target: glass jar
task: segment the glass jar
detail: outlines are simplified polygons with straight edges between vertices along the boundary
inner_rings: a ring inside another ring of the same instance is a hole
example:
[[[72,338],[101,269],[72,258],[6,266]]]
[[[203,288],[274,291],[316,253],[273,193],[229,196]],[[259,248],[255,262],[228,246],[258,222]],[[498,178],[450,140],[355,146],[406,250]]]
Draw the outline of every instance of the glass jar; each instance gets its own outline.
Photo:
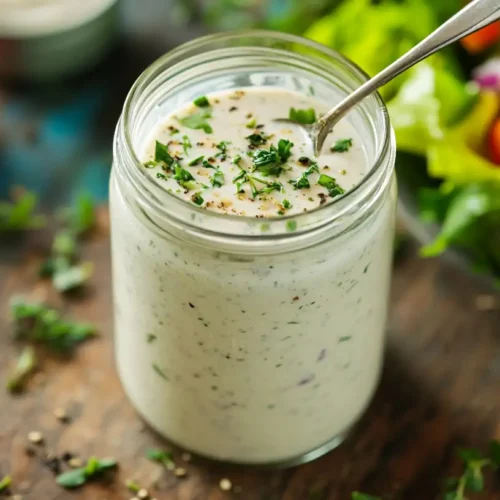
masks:
[[[219,90],[257,86],[270,86],[314,94],[317,99],[331,105],[365,81],[367,75],[336,52],[308,40],[281,33],[258,31],[205,37],[183,45],[158,60],[141,75],[129,93],[116,131],[111,189],[112,252],[117,366],[126,393],[138,411],[154,429],[181,447],[205,457],[244,464],[291,465],[316,458],[338,445],[369,404],[378,382],[382,364],[391,269],[396,198],[394,174],[395,143],[384,104],[378,94],[368,98],[347,117],[362,135],[372,168],[361,183],[344,196],[307,213],[263,220],[208,212],[167,193],[144,172],[138,156],[157,121],[200,95]]]

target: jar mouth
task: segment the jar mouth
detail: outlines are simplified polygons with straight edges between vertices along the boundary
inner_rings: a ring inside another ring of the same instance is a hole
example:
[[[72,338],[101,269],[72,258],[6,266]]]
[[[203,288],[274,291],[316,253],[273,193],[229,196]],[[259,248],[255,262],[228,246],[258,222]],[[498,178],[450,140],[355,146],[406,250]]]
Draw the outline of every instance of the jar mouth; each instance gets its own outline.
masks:
[[[297,67],[303,71],[309,64],[316,76],[324,77],[333,73],[324,67],[333,65],[346,71],[352,81],[342,89],[347,94],[369,79],[368,75],[354,63],[336,51],[311,40],[294,35],[264,30],[250,30],[204,36],[179,46],[158,59],[141,74],[132,87],[126,99],[115,142],[115,159],[119,153],[117,143],[124,143],[124,151],[129,168],[125,168],[124,177],[139,189],[139,193],[143,190],[151,195],[142,200],[143,210],[151,210],[198,231],[230,237],[241,237],[258,236],[266,238],[294,236],[321,228],[334,222],[345,226],[347,217],[358,211],[360,203],[376,195],[387,184],[392,172],[391,162],[386,161],[395,152],[394,139],[386,106],[377,92],[365,99],[364,105],[370,104],[372,111],[371,124],[377,128],[376,148],[367,173],[354,187],[345,194],[309,211],[297,214],[268,217],[256,221],[255,217],[219,213],[201,209],[162,189],[144,169],[134,146],[134,133],[137,129],[136,121],[141,113],[136,110],[144,103],[144,94],[150,91],[157,96],[162,85],[161,79],[168,73],[175,79],[182,72],[193,71],[197,63],[203,64],[209,55],[216,57],[230,57],[233,50],[245,50],[253,57],[257,57],[258,53],[266,57],[293,55],[294,60],[290,68]],[[255,226],[258,221],[260,227],[263,222],[270,226],[265,234],[260,229],[250,232],[248,226]],[[288,225],[291,220],[297,221],[297,229],[291,234]],[[222,219],[224,223],[224,235],[219,234]],[[315,57],[306,56],[310,51]]]

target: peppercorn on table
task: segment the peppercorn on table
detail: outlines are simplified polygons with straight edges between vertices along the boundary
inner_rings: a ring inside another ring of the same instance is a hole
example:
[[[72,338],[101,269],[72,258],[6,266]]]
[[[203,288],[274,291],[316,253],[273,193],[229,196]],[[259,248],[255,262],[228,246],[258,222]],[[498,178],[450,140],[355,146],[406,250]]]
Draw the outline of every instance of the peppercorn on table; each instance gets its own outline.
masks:
[[[0,393],[0,481],[8,475],[3,491],[27,500],[60,500],[72,498],[87,500],[118,500],[145,497],[160,500],[279,499],[294,500],[321,499],[350,500],[353,491],[367,492],[358,499],[432,500],[444,497],[441,488],[444,477],[460,477],[464,467],[454,451],[456,447],[476,448],[486,453],[489,440],[500,438],[498,389],[500,382],[500,322],[499,297],[437,261],[419,261],[411,249],[396,262],[393,286],[385,369],[380,386],[369,411],[354,433],[341,447],[313,463],[287,470],[265,470],[231,467],[198,460],[182,450],[174,450],[145,426],[126,399],[116,375],[112,346],[113,334],[107,210],[101,210],[99,229],[84,248],[84,257],[94,263],[95,270],[89,286],[79,294],[63,297],[38,277],[38,268],[51,239],[43,232],[23,235],[20,239],[2,239],[0,246],[0,370],[4,381],[12,370],[22,345],[14,340],[8,305],[13,295],[23,294],[26,300],[43,301],[72,320],[95,323],[99,332],[69,356],[55,356],[37,348],[38,370],[20,394],[11,394],[4,388]],[[485,468],[484,492],[474,498],[500,499],[500,488]],[[64,489],[77,483],[82,485],[76,490]],[[61,480],[60,473],[75,471]]]

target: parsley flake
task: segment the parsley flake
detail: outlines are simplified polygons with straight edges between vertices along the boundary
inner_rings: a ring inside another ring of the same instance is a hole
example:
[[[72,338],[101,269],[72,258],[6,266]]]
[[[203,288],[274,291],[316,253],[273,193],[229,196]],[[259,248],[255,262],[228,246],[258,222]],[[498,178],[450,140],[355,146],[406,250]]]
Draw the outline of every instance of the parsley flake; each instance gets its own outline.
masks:
[[[168,166],[166,167],[170,167],[174,161],[173,157],[169,154],[168,147],[167,145],[163,144],[158,141],[156,141],[155,150],[155,161],[158,162],[163,162]]]
[[[296,122],[303,124],[312,124],[316,122],[316,113],[313,108],[303,109],[297,109],[292,107],[289,111],[289,119]]]
[[[256,118],[253,118],[245,124],[246,128],[252,129],[255,128],[257,123]]]
[[[214,174],[210,179],[212,186],[217,187],[221,187],[225,184],[225,180],[223,172],[217,169]]]
[[[207,97],[205,96],[201,96],[197,98],[193,101],[193,103],[194,105],[201,108],[210,106],[210,104]]]
[[[284,199],[282,204],[285,209],[289,209],[292,208],[292,204],[291,203],[288,199]]]
[[[191,199],[196,205],[201,206],[204,202],[204,200],[200,193],[194,193],[191,197]]]
[[[244,138],[248,140],[251,145],[257,147],[263,145],[267,142],[267,138],[262,134],[258,133],[254,133]]]
[[[340,139],[329,149],[333,152],[337,152],[342,153],[346,152],[352,147],[353,139],[348,138],[350,139]]]
[[[196,186],[195,180],[191,173],[181,167],[179,163],[176,163],[174,169],[174,178],[181,186],[187,190],[192,190],[196,189],[197,185]]]
[[[211,118],[211,111],[208,109],[205,110],[201,109],[197,112],[180,119],[179,118],[179,122],[184,126],[191,129],[202,129],[205,133],[209,134],[213,132],[213,130],[207,120]]]
[[[204,156],[203,155],[196,158],[195,158],[188,163],[188,166],[195,166],[197,165],[204,160]]]
[[[325,174],[321,174],[318,181],[318,184],[326,188],[329,192],[329,196],[333,198],[340,195],[344,194],[345,190],[338,184],[334,178],[329,176]]]

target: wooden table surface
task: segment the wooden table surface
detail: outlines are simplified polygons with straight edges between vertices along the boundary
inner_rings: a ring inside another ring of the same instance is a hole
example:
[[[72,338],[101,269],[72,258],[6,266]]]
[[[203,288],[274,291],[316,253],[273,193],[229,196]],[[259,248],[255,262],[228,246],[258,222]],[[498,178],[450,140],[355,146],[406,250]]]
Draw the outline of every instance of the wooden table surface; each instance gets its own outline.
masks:
[[[455,455],[456,446],[469,446],[484,449],[491,438],[500,438],[500,310],[480,311],[476,304],[477,296],[491,291],[480,290],[475,281],[440,262],[419,260],[411,250],[395,264],[385,369],[380,387],[366,416],[352,436],[338,449],[312,463],[291,469],[271,471],[232,467],[195,460],[186,465],[189,475],[181,480],[144,458],[144,451],[151,446],[168,447],[166,443],[147,429],[126,400],[115,371],[113,348],[110,285],[109,244],[104,213],[98,235],[85,245],[85,258],[94,261],[95,272],[90,285],[82,296],[64,300],[36,277],[39,262],[50,241],[48,235],[33,235],[22,241],[2,241],[0,247],[0,374],[5,376],[20,349],[11,338],[12,329],[8,317],[8,302],[11,295],[21,293],[30,298],[42,299],[76,319],[96,322],[101,333],[100,339],[83,344],[70,362],[51,357],[43,359],[43,376],[35,377],[24,394],[14,397],[0,390],[0,475],[10,473],[14,484],[13,491],[30,500],[59,500],[76,498],[87,500],[119,500],[132,498],[123,485],[126,478],[134,478],[145,486],[157,485],[152,491],[158,500],[219,500],[227,499],[272,500],[349,500],[351,491],[357,490],[381,496],[386,500],[431,500],[442,498],[440,488],[443,478],[461,472],[461,466]],[[92,455],[116,457],[120,465],[116,478],[110,486],[90,484],[75,492],[68,492],[56,485],[53,475],[40,458],[26,456],[27,433],[40,430],[45,438],[47,451],[58,455],[68,451],[85,458]],[[486,493],[471,498],[500,499],[500,480],[489,479]],[[71,423],[61,424],[52,414],[58,407],[67,409],[72,418]],[[218,486],[221,478],[229,478],[239,491],[223,492]]]

